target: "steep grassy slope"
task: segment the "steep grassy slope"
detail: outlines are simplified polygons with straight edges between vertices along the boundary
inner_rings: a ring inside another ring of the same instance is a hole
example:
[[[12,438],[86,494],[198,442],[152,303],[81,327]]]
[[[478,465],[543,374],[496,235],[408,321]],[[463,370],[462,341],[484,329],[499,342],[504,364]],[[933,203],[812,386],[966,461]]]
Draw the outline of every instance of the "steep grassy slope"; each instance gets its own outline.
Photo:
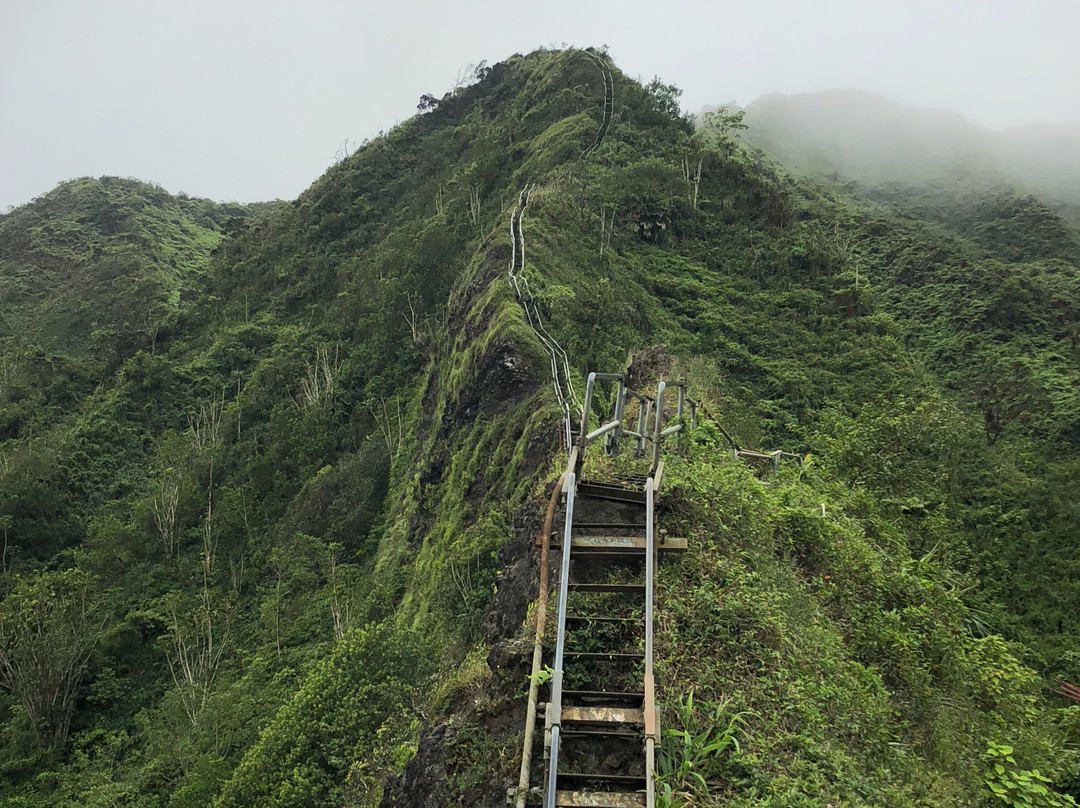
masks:
[[[999,154],[998,135],[982,133],[944,115],[916,113],[875,99],[837,93],[771,100],[748,112],[749,139],[812,177],[844,203],[848,226],[820,238],[848,265],[847,280],[857,284],[861,275],[874,287],[876,303],[895,317],[912,349],[958,401],[980,414],[987,443],[1016,438],[1011,454],[996,453],[966,468],[958,501],[964,505],[972,560],[962,565],[982,579],[989,609],[1005,604],[994,623],[1025,643],[1051,669],[1071,654],[1077,608],[1072,580],[1075,546],[1062,527],[1077,518],[1064,487],[1075,476],[1080,410],[1077,336],[1080,248],[1069,200],[1050,192],[1041,200],[1021,190],[1044,187],[1009,168]],[[1071,148],[1047,149],[1027,162],[1058,166],[1058,177],[1068,176],[1075,161]],[[968,163],[945,160],[944,142]],[[870,142],[879,158],[870,169],[858,160],[870,159]],[[811,141],[819,162],[807,160]],[[858,126],[844,125],[858,116]]]
[[[1026,626],[1038,662],[1071,677],[1080,672],[1063,651],[1077,627],[1025,624],[982,544],[982,503],[1023,495],[1018,476],[1046,491],[1046,509],[1026,515],[1068,559],[1067,466],[1045,474],[1043,441],[1063,434],[1066,409],[1008,425],[989,447],[977,402],[917,352],[942,340],[909,289],[888,274],[912,228],[892,218],[872,217],[749,156],[709,150],[673,111],[671,90],[615,77],[615,114],[599,149],[581,161],[601,122],[603,81],[594,59],[579,50],[518,55],[332,168],[293,204],[221,244],[206,271],[196,274],[157,350],[128,357],[96,390],[78,390],[44,430],[5,437],[0,502],[23,502],[4,524],[7,555],[0,629],[4,659],[29,659],[31,649],[66,649],[76,660],[71,714],[38,713],[18,682],[6,681],[0,700],[0,798],[27,805],[499,805],[514,775],[523,717],[526,657],[519,653],[537,573],[532,546],[545,486],[559,470],[559,419],[544,352],[507,283],[509,213],[526,183],[536,183],[524,218],[525,272],[547,325],[573,358],[572,375],[623,366],[632,352],[663,342],[708,407],[745,445],[811,450],[814,460],[764,483],[728,459],[708,422],[673,457],[665,527],[693,538],[688,559],[663,571],[663,680],[669,727],[730,719],[743,750],[697,762],[710,787],[702,792],[667,747],[665,783],[703,805],[986,805],[991,743],[1014,744],[1017,773],[1039,767],[1060,785],[1076,789],[1076,760],[1062,749],[1080,720],[1044,694],[1020,647],[994,633]],[[926,299],[950,298],[964,248],[931,231],[917,249],[939,249],[940,283]],[[1077,596],[1062,568],[1051,574],[1064,615]],[[976,613],[971,606],[976,570],[989,575]],[[1049,340],[1043,322],[1032,322],[1033,339]],[[692,687],[697,707],[678,701]]]

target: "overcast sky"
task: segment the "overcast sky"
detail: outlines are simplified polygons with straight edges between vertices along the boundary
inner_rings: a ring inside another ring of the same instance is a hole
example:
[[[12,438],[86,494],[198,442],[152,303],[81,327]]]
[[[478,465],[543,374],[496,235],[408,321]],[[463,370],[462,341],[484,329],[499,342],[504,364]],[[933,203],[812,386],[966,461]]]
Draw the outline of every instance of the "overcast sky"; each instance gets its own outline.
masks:
[[[660,77],[684,88],[683,106],[695,112],[704,104],[735,100],[743,105],[766,93],[852,88],[884,95],[907,105],[951,110],[992,129],[1034,122],[1080,123],[1080,2],[1074,0],[741,0],[737,2],[546,0],[530,2],[381,0],[283,2],[274,0],[0,0],[0,210],[26,202],[69,177],[110,174],[156,181],[172,192],[239,201],[294,197],[323,172],[346,137],[358,141],[411,115],[422,92],[444,93],[465,65],[485,59],[491,62],[544,45],[605,45],[620,68],[631,76]]]

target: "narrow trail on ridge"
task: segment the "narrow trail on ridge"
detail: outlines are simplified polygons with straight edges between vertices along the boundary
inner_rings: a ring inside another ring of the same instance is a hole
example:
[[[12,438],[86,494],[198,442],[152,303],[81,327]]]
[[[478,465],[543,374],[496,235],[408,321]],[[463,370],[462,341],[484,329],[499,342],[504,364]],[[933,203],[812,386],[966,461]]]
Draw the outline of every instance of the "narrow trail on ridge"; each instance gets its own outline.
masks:
[[[512,257],[509,272],[509,278],[530,325],[541,341],[549,355],[554,393],[564,415],[564,440],[568,451],[572,440],[572,422],[571,403],[580,409],[580,404],[574,392],[570,374],[568,357],[564,349],[546,330],[526,278],[522,273],[524,262],[524,240],[521,227],[521,221],[534,185],[529,184],[520,192],[517,205],[511,216]]]
[[[512,251],[508,276],[530,325],[539,338],[550,358],[553,390],[563,412],[565,449],[571,451],[575,412],[581,413],[583,406],[574,389],[567,353],[558,342],[546,329],[524,272],[524,241],[522,221],[531,193],[536,187],[535,183],[528,183],[520,192],[517,204],[511,215],[510,228]],[[601,72],[604,84],[604,105],[602,121],[592,144],[582,152],[580,159],[587,159],[598,149],[607,133],[612,118],[614,101],[614,80],[606,59],[590,51],[583,52],[596,63]]]
[[[606,60],[589,51],[585,53],[598,65],[604,81],[605,95],[605,102],[602,122],[592,145],[582,152],[581,159],[587,159],[601,144],[609,128],[613,113],[614,93],[614,85],[613,78]]]

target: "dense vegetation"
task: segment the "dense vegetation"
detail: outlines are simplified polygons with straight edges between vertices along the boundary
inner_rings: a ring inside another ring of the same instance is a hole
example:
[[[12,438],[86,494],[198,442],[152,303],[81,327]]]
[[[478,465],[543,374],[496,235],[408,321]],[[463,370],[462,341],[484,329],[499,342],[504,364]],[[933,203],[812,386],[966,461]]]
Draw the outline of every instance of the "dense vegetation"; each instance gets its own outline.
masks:
[[[738,740],[680,766],[675,743],[664,751],[671,802],[776,806],[992,804],[1000,790],[1019,804],[1062,805],[1080,792],[1080,708],[1048,690],[1052,676],[1080,679],[1080,588],[1075,567],[1079,433],[1078,248],[1068,225],[1040,201],[1000,189],[980,207],[888,198],[802,180],[679,115],[676,88],[615,77],[615,115],[599,148],[582,161],[601,123],[603,81],[594,59],[579,50],[518,55],[493,67],[331,168],[292,204],[251,209],[172,198],[151,187],[108,179],[74,181],[1,218],[0,535],[4,543],[0,627],[0,799],[14,805],[261,806],[502,804],[520,746],[526,662],[518,650],[536,584],[532,543],[545,486],[560,469],[558,416],[545,355],[506,282],[508,214],[526,183],[535,183],[525,217],[526,275],[549,328],[570,354],[575,374],[624,366],[633,351],[663,343],[714,416],[744,444],[808,452],[808,461],[763,481],[730,459],[708,418],[672,457],[664,527],[692,538],[690,554],[662,572],[662,675],[669,727]]]

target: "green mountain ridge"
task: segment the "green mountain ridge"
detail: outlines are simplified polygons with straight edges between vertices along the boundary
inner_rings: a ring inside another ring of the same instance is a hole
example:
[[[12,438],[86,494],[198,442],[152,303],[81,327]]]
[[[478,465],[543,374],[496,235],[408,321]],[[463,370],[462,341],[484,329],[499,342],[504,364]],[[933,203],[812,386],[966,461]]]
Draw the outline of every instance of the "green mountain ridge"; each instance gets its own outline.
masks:
[[[86,354],[95,345],[102,356],[123,356],[154,341],[162,324],[178,309],[180,292],[189,275],[205,267],[212,251],[226,235],[276,208],[275,202],[246,205],[213,203],[208,200],[172,196],[158,187],[112,177],[86,178],[66,182],[29,204],[0,217],[0,248],[5,258],[0,270],[3,285],[0,306],[4,334],[22,341],[16,347],[33,346],[47,350],[60,349],[69,354]]]
[[[936,194],[923,209],[792,176],[760,154],[702,138],[679,112],[675,87],[634,83],[612,66],[615,105],[597,149],[606,87],[596,52],[563,50],[512,56],[330,169],[291,204],[235,211],[115,180],[78,181],[0,218],[0,280],[19,285],[0,302],[0,531],[0,800],[13,805],[262,806],[501,805],[518,772],[538,563],[533,541],[563,456],[549,359],[507,279],[510,216],[527,184],[524,273],[545,326],[567,352],[578,388],[589,371],[620,369],[643,350],[668,378],[685,377],[710,414],[670,451],[663,528],[691,539],[687,557],[660,570],[657,668],[666,726],[700,736],[720,718],[732,725],[739,747],[709,755],[668,735],[662,755],[665,805],[994,805],[1000,788],[1040,805],[1066,805],[1080,793],[1080,707],[1048,691],[1053,676],[1080,679],[1074,489],[1080,473],[1078,254],[1069,226],[1052,207],[1006,189],[984,211],[951,206]],[[762,480],[730,455],[712,415],[746,447],[784,448],[809,457]],[[593,457],[598,473],[628,461]],[[145,325],[133,313],[158,300]]]

